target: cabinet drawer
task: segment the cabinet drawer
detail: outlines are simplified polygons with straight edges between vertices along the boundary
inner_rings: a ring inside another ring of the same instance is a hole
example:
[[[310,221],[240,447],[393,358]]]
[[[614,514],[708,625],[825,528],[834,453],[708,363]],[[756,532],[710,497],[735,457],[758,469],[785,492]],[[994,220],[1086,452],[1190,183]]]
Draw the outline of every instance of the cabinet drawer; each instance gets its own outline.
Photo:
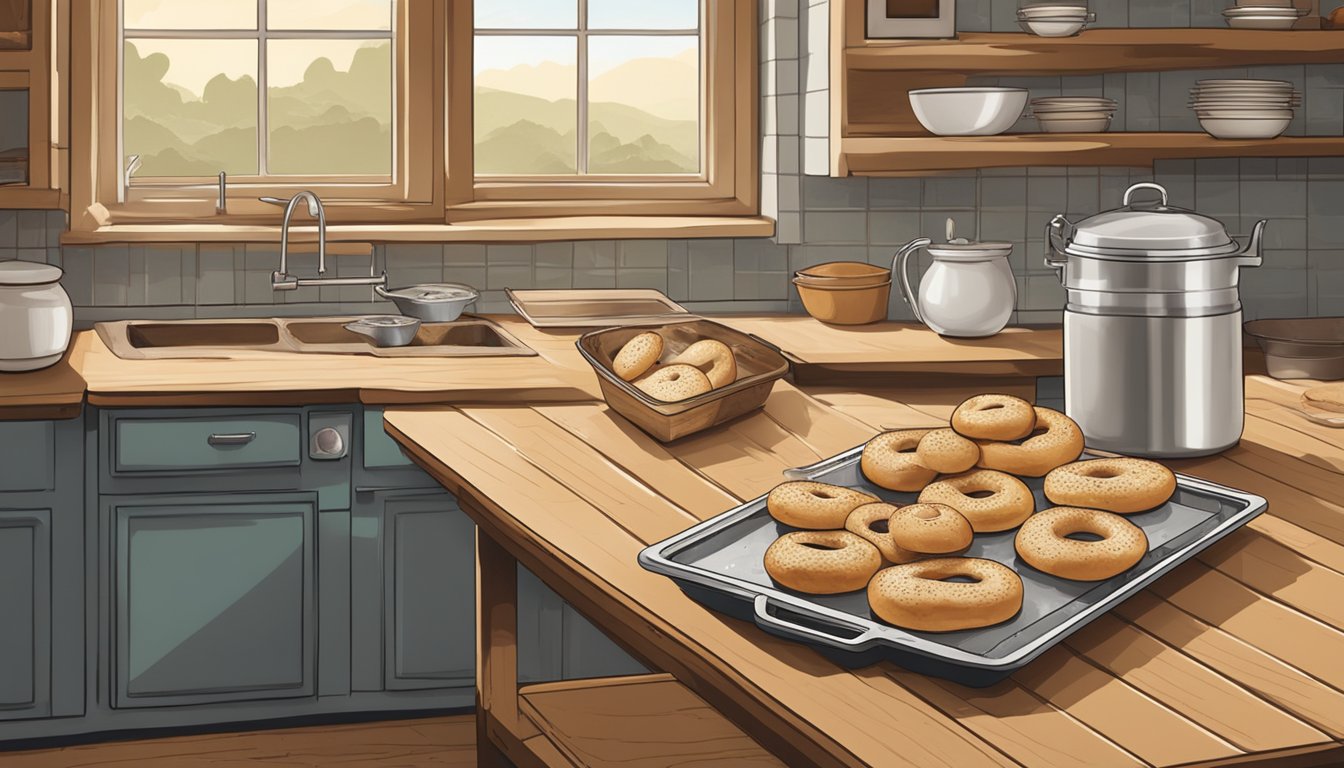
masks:
[[[303,445],[300,414],[295,413],[279,414],[254,414],[193,418],[114,418],[113,451],[111,471],[115,474],[182,472],[252,468],[297,466],[301,463]]]
[[[364,412],[364,430],[363,461],[364,467],[368,469],[405,468],[415,466],[402,452],[400,446],[384,429],[384,415],[382,410],[370,408]]]
[[[53,488],[54,466],[54,424],[48,421],[19,421],[15,422],[0,422],[0,492],[49,490]]]

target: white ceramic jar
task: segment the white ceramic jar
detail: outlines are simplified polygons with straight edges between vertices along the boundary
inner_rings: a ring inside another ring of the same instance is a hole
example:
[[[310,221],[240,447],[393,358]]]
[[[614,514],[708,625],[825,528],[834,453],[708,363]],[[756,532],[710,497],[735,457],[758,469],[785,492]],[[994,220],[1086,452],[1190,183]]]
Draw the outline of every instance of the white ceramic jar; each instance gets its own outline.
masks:
[[[61,359],[70,341],[73,321],[72,306],[68,296],[59,283],[63,273],[61,269],[50,265],[11,260],[0,262],[0,371],[12,372],[36,370],[55,364]]]
[[[926,237],[905,245],[893,259],[893,272],[900,283],[903,295],[918,320],[942,336],[974,338],[995,335],[1006,326],[1016,306],[1016,283],[1008,259],[1013,247],[1008,243],[977,243],[964,241],[934,244]],[[926,249],[934,261],[920,281],[918,292],[914,289],[907,270],[910,257],[921,248]]]

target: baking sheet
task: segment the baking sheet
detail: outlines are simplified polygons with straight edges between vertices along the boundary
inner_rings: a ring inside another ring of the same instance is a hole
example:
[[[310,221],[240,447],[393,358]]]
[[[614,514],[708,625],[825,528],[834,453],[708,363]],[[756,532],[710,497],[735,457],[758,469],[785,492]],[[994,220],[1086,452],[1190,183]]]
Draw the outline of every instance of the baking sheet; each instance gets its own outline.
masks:
[[[1077,629],[1267,509],[1263,498],[1178,474],[1178,489],[1170,501],[1155,510],[1126,516],[1148,535],[1150,552],[1128,572],[1102,582],[1071,582],[1036,570],[1018,559],[1013,543],[1016,531],[976,535],[967,556],[991,559],[1013,568],[1022,578],[1024,590],[1023,610],[1013,620],[986,628],[947,633],[911,632],[884,624],[871,613],[864,591],[827,596],[801,594],[776,586],[763,569],[764,550],[780,535],[793,529],[772,520],[762,496],[644,550],[639,561],[647,569],[673,577],[696,598],[720,610],[757,621],[767,631],[807,642],[844,662],[864,664],[886,659],[971,685],[989,685],[1032,660]],[[913,504],[918,494],[890,492],[865,481],[858,466],[861,446],[830,460],[789,473],[791,479],[809,479],[860,489],[897,504]],[[1025,478],[1040,511],[1053,505],[1043,497],[1043,479]]]
[[[688,311],[659,291],[652,289],[538,289],[518,290],[506,289],[506,295],[520,315],[535,328],[573,328],[584,327],[605,328],[615,326],[646,325],[676,322],[692,317]]]

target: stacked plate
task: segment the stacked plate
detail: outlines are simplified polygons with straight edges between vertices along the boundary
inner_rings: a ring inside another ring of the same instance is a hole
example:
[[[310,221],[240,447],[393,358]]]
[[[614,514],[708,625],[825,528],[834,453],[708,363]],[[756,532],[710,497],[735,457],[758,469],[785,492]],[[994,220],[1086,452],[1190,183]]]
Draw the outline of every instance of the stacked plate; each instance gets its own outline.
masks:
[[[1291,0],[1237,0],[1236,5],[1223,11],[1224,17],[1231,28],[1282,30],[1288,30],[1294,27],[1298,19],[1307,14],[1307,10],[1293,7]]]
[[[1098,97],[1043,97],[1030,100],[1031,109],[1043,132],[1082,133],[1103,132],[1107,130],[1118,105],[1114,99]]]
[[[1196,113],[1204,130],[1216,138],[1229,139],[1267,139],[1279,136],[1287,129],[1294,116],[1294,108],[1301,105],[1301,94],[1288,81],[1227,79],[1223,80],[1201,80],[1191,91],[1190,106]]]
[[[1025,32],[1044,37],[1066,37],[1076,35],[1085,28],[1088,23],[1095,21],[1095,15],[1088,11],[1086,2],[1056,2],[1031,3],[1020,8],[1017,14],[1019,25]]]

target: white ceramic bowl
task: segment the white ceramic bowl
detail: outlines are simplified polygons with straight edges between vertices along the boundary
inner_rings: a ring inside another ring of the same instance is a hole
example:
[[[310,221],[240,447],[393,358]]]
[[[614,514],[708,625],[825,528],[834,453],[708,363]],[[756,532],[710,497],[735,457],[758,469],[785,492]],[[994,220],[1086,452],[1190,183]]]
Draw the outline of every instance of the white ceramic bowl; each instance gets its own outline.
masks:
[[[933,134],[941,136],[976,136],[997,135],[1009,129],[1023,113],[1029,94],[1027,89],[1003,87],[955,87],[911,90],[908,95],[913,110],[920,123]]]
[[[1292,118],[1200,118],[1200,126],[1213,137],[1221,139],[1272,139],[1282,134],[1288,128]]]
[[[1296,25],[1297,17],[1288,17],[1284,18],[1259,16],[1247,16],[1243,17],[1229,17],[1227,21],[1230,28],[1239,29],[1284,30],[1290,30]]]
[[[1019,26],[1026,32],[1037,36],[1050,38],[1067,37],[1079,34],[1086,26],[1085,20],[1035,19],[1019,20]]]
[[[1040,4],[1021,7],[1018,11],[1019,18],[1040,18],[1044,17],[1061,18],[1086,17],[1090,12],[1084,4]]]
[[[1111,121],[1111,117],[1081,119],[1037,117],[1042,132],[1049,133],[1096,133],[1108,131]]]

